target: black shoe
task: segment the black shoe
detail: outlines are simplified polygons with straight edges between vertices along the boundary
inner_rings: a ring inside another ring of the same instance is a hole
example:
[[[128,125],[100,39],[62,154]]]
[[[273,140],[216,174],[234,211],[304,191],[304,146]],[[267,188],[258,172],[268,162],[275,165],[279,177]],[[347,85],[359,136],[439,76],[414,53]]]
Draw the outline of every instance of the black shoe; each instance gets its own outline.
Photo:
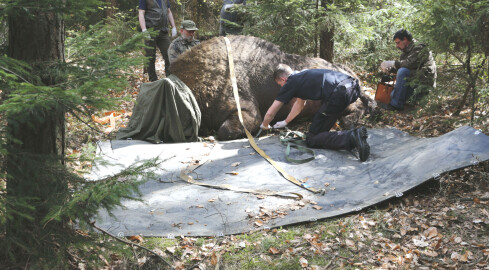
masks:
[[[351,134],[350,141],[352,147],[356,148],[359,154],[359,157],[362,162],[366,161],[368,159],[370,152],[370,147],[367,141],[368,134],[367,133],[367,129],[364,127],[359,127],[361,128],[354,129]]]
[[[390,104],[378,103],[379,107],[385,110],[394,111],[400,111],[403,109],[401,108],[400,108],[393,106]]]

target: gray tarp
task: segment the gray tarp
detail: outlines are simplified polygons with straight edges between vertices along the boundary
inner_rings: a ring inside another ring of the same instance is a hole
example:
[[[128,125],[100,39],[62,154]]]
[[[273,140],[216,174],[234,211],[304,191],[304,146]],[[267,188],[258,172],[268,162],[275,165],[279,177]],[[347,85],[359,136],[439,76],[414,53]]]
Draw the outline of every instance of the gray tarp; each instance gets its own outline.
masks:
[[[119,130],[116,136],[117,139],[129,139],[146,140],[154,143],[167,142],[193,142],[198,141],[198,132],[201,121],[201,112],[191,91],[178,77],[171,75],[166,78],[154,82],[142,84],[132,115],[127,127]]]
[[[159,178],[149,181],[141,187],[144,202],[124,201],[125,209],[114,210],[117,221],[101,210],[98,225],[118,235],[174,236],[184,235],[205,236],[240,233],[268,227],[273,227],[325,218],[356,211],[396,196],[401,196],[410,189],[445,172],[472,165],[489,159],[489,137],[471,127],[462,127],[437,138],[417,138],[395,129],[369,129],[368,141],[371,146],[371,157],[365,162],[361,162],[349,152],[315,149],[316,157],[314,161],[299,165],[290,164],[284,158],[284,148],[277,136],[263,137],[257,143],[265,152],[289,173],[300,179],[304,179],[313,187],[326,189],[326,195],[313,194],[287,181],[266,161],[251,148],[246,140],[211,143],[181,143],[155,145],[140,141],[114,141],[101,143],[99,154],[107,160],[114,160],[123,165],[94,168],[91,178],[95,179],[117,172],[137,159],[159,156],[164,162]],[[207,184],[224,185],[248,189],[294,192],[304,195],[302,201],[273,196],[257,196],[253,194],[209,188],[186,183],[180,179],[180,171],[190,164],[203,164],[194,171],[193,178]]]

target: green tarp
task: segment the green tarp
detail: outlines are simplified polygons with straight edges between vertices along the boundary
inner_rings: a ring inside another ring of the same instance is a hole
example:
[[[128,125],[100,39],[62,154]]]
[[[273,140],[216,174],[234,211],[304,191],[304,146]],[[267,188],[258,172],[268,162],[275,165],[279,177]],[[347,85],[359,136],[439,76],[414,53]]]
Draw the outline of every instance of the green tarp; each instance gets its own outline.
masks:
[[[191,91],[176,75],[171,75],[166,78],[154,82],[142,84],[132,115],[127,127],[119,130],[116,136],[117,140],[124,139],[131,139],[144,140],[155,143],[186,142],[193,142],[198,141],[198,132],[201,122],[201,113],[197,103]]]

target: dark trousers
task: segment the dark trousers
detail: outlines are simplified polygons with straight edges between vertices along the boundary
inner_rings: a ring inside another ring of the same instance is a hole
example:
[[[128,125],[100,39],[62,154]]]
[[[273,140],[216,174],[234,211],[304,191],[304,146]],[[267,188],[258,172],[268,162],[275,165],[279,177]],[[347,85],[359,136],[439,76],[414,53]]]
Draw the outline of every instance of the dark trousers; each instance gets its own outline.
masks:
[[[328,99],[323,101],[322,105],[313,117],[312,122],[306,137],[306,143],[308,147],[315,148],[320,148],[338,150],[344,149],[349,151],[352,147],[350,140],[352,130],[335,132],[330,132],[330,130],[334,125],[343,112],[349,105],[357,100],[360,94],[360,88],[356,80],[348,80],[347,82],[343,82],[336,88]]]
[[[167,76],[169,75],[170,63],[168,55],[168,50],[171,40],[167,32],[159,31],[156,37],[151,36],[151,39],[146,40],[145,45],[149,47],[145,49],[145,56],[149,57],[146,68],[150,81],[154,81],[158,80],[155,68],[156,54],[156,46],[159,49],[163,57],[165,64],[165,75]]]

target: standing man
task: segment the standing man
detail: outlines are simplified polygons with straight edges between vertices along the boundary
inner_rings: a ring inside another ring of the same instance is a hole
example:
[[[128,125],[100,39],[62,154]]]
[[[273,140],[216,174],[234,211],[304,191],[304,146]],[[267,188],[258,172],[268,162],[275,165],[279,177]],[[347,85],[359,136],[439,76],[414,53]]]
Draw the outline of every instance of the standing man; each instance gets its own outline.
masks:
[[[189,20],[184,20],[181,25],[180,32],[180,36],[171,42],[168,50],[168,54],[170,63],[173,63],[176,58],[181,54],[192,47],[196,45],[200,44],[200,41],[194,38],[195,33],[198,29],[193,21]]]
[[[263,129],[268,129],[271,122],[281,107],[295,97],[296,101],[293,105],[291,110],[285,120],[277,122],[273,127],[276,128],[283,128],[295,118],[302,110],[305,104],[306,100],[321,100],[321,106],[313,117],[309,131],[306,135],[306,143],[308,147],[341,150],[351,150],[357,148],[361,162],[366,161],[370,153],[370,147],[366,140],[368,136],[366,127],[362,127],[347,131],[329,132],[348,105],[356,101],[360,94],[360,87],[357,79],[343,73],[326,69],[314,69],[304,70],[300,72],[293,72],[289,66],[281,63],[274,72],[274,79],[281,87],[280,92],[273,103],[268,110],[260,127]]]
[[[391,94],[391,100],[389,104],[384,104],[380,103],[379,106],[387,110],[402,110],[406,101],[413,95],[415,88],[417,97],[424,96],[432,88],[436,87],[436,64],[431,52],[425,44],[421,43],[415,43],[411,34],[406,30],[403,29],[396,32],[393,38],[396,44],[396,48],[402,51],[400,60],[390,61],[385,61],[381,63],[381,69],[386,73],[390,72],[397,73],[396,78],[396,83],[394,89]]]
[[[246,5],[246,0],[224,0],[222,8],[220,14],[220,21],[219,36],[226,36],[227,34],[236,35],[240,34],[243,28],[242,21],[242,15],[232,10],[239,5]]]
[[[165,73],[168,77],[170,68],[170,63],[167,52],[170,44],[168,21],[170,22],[172,29],[172,37],[176,37],[177,33],[175,26],[174,19],[170,8],[170,4],[168,0],[139,0],[139,9],[138,14],[139,22],[142,32],[147,32],[149,28],[156,33],[151,33],[151,37],[144,43],[150,48],[145,48],[145,54],[149,59],[146,68],[150,81],[155,81],[158,79],[156,73],[155,67],[156,55],[156,46],[159,49],[163,57],[165,64]]]

